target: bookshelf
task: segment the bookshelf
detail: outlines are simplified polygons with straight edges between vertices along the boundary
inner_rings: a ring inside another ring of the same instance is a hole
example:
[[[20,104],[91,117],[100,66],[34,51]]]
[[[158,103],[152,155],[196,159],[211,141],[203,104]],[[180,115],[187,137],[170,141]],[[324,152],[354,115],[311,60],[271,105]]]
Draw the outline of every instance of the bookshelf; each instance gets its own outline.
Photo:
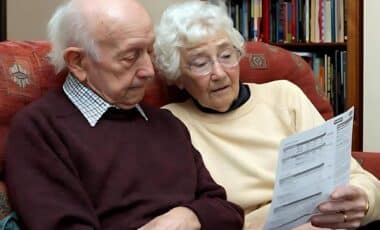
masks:
[[[227,7],[235,25],[247,40],[257,40],[269,43],[295,52],[310,53],[314,58],[319,57],[329,71],[315,71],[315,77],[319,82],[325,96],[329,98],[337,115],[351,106],[355,107],[352,148],[357,151],[362,150],[362,130],[363,58],[362,38],[363,24],[363,2],[350,0],[225,0]],[[321,80],[322,72],[331,77],[328,81],[330,85]],[[318,66],[312,64],[312,68]],[[307,6],[309,11],[305,12]]]

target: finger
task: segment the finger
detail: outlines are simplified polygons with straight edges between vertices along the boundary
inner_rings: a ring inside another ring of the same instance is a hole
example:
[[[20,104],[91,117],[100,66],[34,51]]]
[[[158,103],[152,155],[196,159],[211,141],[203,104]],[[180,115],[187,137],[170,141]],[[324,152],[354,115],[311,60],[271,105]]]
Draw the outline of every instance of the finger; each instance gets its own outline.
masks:
[[[341,213],[346,215],[346,222],[348,222],[359,221],[359,223],[364,216],[364,212],[360,211],[349,211],[347,212]]]
[[[351,211],[346,213],[342,212],[338,213],[322,214],[314,215],[310,220],[312,224],[313,225],[319,227],[324,227],[336,229],[345,228],[356,228],[360,226],[361,220],[363,216],[364,216],[362,212]]]
[[[333,200],[325,202],[321,204],[320,204],[318,208],[320,212],[325,213],[335,213],[344,211],[357,210],[361,210],[361,208],[362,202],[347,200]]]
[[[321,214],[313,215],[310,219],[311,223],[316,226],[327,226],[334,225],[339,223],[344,222],[344,217],[342,214],[334,212],[334,213]]]
[[[337,188],[332,192],[331,197],[331,198],[336,200],[343,199],[354,199],[358,196],[360,196],[361,192],[357,187],[349,185],[345,186],[341,186]]]

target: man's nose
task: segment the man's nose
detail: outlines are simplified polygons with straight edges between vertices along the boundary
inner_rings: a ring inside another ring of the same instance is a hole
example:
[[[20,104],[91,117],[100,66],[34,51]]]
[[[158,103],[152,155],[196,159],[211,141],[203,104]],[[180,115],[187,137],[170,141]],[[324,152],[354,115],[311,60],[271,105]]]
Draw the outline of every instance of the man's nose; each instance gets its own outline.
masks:
[[[154,70],[152,61],[151,57],[149,53],[145,52],[142,58],[140,63],[138,64],[141,66],[138,71],[137,76],[141,78],[152,78],[154,75]]]

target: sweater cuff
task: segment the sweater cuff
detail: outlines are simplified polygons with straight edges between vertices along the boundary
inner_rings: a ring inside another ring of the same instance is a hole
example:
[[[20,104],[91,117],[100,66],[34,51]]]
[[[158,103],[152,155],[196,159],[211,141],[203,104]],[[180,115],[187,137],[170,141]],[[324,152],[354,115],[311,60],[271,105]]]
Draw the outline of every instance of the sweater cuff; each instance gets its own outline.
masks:
[[[215,205],[215,199],[202,199],[200,200],[195,200],[186,204],[184,204],[181,206],[191,209],[195,213],[198,218],[201,225],[202,230],[212,229],[225,230],[241,230],[244,222],[243,212],[239,207],[239,211],[235,210],[231,207],[225,207],[227,206],[222,207],[218,205]],[[229,208],[231,210],[225,210]]]

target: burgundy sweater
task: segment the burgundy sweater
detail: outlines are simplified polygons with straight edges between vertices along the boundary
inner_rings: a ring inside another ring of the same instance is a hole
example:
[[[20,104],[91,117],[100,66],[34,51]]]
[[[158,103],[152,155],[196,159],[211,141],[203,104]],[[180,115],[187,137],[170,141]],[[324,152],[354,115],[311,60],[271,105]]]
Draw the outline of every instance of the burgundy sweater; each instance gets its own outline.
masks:
[[[226,201],[224,189],[215,183],[204,165],[200,155],[193,147],[185,127],[167,111],[145,106],[142,106],[150,121],[145,121],[135,109],[118,111],[114,109],[107,111],[95,127],[91,127],[76,107],[68,100],[63,91],[59,90],[48,94],[17,114],[13,120],[6,149],[5,174],[12,206],[18,214],[23,228],[35,230],[54,229],[135,229],[143,225],[155,217],[164,213],[177,206],[184,206],[193,210],[197,215],[203,229],[230,230],[243,228],[243,213],[239,207]]]

